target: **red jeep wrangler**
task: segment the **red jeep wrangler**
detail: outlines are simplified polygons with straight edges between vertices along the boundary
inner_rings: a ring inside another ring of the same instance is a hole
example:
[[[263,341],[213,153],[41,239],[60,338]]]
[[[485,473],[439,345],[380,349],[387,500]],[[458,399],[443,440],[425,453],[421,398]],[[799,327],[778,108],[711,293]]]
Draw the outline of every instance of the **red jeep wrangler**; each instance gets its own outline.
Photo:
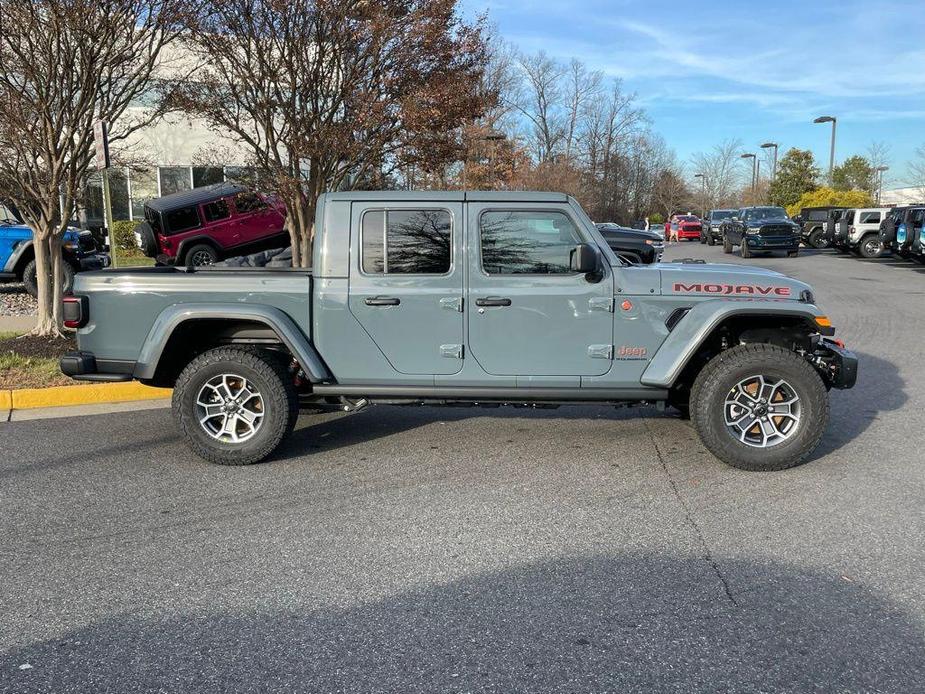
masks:
[[[144,206],[145,221],[138,224],[135,229],[136,242],[146,256],[156,258],[160,265],[208,265],[227,257],[288,244],[288,235],[284,227],[286,207],[274,198],[251,191],[243,186],[230,183],[221,183],[165,196],[150,201]]]

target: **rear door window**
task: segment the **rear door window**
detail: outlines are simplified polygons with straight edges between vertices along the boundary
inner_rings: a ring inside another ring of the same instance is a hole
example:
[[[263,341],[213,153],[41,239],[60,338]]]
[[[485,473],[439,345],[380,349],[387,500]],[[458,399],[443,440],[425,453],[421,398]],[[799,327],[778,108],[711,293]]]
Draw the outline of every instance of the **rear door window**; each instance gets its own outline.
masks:
[[[202,208],[203,215],[207,223],[219,221],[230,217],[230,209],[227,200],[221,199],[203,205]]]
[[[361,238],[361,259],[363,272],[367,274],[413,274],[442,275],[450,272],[452,257],[452,226],[450,212],[438,209],[421,209],[417,210],[371,210],[363,215]]]
[[[166,221],[168,233],[178,233],[201,226],[198,210],[196,206],[190,206],[171,211],[166,214]]]

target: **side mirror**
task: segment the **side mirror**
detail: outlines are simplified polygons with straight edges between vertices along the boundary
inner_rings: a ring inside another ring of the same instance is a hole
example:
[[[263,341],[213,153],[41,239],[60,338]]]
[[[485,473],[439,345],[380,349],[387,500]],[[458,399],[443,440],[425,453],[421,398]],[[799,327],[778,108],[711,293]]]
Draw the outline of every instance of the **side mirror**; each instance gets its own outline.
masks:
[[[586,274],[592,273],[597,270],[598,262],[597,252],[594,246],[590,244],[579,244],[571,251],[570,258],[570,267],[574,272]]]

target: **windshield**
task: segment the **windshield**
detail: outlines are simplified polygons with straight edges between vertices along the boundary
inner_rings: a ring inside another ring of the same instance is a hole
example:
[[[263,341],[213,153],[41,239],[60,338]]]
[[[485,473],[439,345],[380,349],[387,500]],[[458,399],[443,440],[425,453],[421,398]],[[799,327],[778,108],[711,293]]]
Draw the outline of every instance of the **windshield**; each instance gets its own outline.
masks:
[[[731,218],[736,212],[732,210],[720,210],[718,211],[712,211],[710,214],[710,218],[713,220],[719,220]]]
[[[761,207],[759,208],[753,208],[747,211],[746,219],[751,220],[761,220],[787,217],[786,212],[782,207]]]

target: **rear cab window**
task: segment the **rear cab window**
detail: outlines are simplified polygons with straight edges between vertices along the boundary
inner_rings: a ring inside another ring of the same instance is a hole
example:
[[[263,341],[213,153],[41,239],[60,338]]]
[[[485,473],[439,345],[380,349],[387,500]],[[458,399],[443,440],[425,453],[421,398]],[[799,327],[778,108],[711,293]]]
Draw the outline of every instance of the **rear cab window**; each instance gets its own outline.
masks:
[[[859,214],[858,224],[879,224],[881,220],[881,215],[880,211],[866,211]]]

